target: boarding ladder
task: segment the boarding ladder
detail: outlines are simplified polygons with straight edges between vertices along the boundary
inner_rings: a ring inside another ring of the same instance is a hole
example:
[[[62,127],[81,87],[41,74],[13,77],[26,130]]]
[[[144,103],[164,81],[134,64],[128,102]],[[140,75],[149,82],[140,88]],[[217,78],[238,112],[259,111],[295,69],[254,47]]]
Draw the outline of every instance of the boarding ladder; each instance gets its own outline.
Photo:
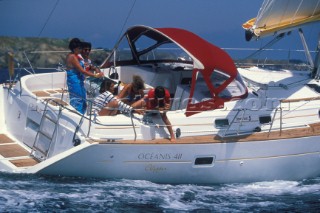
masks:
[[[53,110],[48,110],[48,103],[55,100],[48,99],[46,102],[40,122],[38,130],[32,147],[30,155],[36,158],[40,161],[47,159],[54,137],[55,139],[56,132],[58,128],[59,120],[61,116],[62,112],[62,108],[60,104],[58,113],[56,117],[56,119],[49,116],[49,112],[53,113],[54,116],[55,114]],[[48,129],[52,130],[52,124],[53,126],[53,130],[51,133],[46,129]]]

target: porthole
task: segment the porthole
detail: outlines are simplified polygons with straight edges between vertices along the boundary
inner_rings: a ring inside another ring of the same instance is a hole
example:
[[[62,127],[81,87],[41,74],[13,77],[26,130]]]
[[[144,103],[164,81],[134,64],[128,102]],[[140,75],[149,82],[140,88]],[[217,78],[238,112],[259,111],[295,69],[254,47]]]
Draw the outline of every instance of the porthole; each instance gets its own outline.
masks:
[[[227,119],[216,119],[215,122],[215,127],[218,128],[222,128],[230,126],[229,125],[229,120]]]
[[[271,122],[271,116],[260,116],[259,119],[260,124],[267,124]]]
[[[195,165],[211,165],[213,162],[214,158],[212,157],[199,157],[195,159]]]

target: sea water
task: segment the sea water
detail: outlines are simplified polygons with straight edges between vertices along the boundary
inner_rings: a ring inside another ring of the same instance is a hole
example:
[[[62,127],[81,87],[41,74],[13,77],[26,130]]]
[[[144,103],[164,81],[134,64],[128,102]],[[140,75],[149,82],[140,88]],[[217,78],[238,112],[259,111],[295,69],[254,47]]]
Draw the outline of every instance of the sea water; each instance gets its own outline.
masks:
[[[180,184],[182,185],[160,184],[142,180],[133,180],[119,179],[115,180],[99,179],[93,179],[74,177],[59,177],[0,173],[0,212],[202,212],[314,212],[320,212],[320,178],[311,179],[299,181],[286,181],[280,180],[269,182],[240,183],[230,184],[208,185]]]

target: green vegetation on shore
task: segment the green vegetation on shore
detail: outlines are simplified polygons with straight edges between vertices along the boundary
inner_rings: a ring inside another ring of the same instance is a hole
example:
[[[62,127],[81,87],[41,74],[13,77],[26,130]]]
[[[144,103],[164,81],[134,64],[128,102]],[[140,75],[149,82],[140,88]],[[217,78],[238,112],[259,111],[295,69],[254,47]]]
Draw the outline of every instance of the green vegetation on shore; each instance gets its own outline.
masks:
[[[15,58],[18,63],[23,67],[29,67],[28,59],[34,68],[53,68],[57,67],[59,63],[64,64],[66,55],[71,51],[68,49],[69,41],[70,39],[41,38],[37,38],[5,37],[0,37],[0,69],[8,67],[7,56],[9,51],[14,53]],[[110,51],[101,49],[100,49],[96,51],[92,51],[91,56],[93,63],[98,65],[102,63],[107,56]]]

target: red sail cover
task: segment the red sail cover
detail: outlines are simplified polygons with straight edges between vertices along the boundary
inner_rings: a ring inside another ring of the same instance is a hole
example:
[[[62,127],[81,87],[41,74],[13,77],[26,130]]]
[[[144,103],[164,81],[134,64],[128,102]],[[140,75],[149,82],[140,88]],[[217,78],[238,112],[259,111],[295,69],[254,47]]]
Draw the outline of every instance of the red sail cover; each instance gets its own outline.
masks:
[[[234,63],[230,56],[224,51],[201,38],[193,33],[182,29],[172,28],[156,28],[156,30],[160,32],[187,52],[194,61],[194,66],[190,94],[186,111],[186,117],[197,113],[203,111],[223,108],[226,101],[243,98],[247,96],[247,89],[242,81]],[[211,98],[207,98],[200,101],[195,101],[195,93],[196,85],[200,76],[201,76],[211,95]],[[213,85],[215,81],[219,85]],[[216,75],[219,79],[215,79]]]

